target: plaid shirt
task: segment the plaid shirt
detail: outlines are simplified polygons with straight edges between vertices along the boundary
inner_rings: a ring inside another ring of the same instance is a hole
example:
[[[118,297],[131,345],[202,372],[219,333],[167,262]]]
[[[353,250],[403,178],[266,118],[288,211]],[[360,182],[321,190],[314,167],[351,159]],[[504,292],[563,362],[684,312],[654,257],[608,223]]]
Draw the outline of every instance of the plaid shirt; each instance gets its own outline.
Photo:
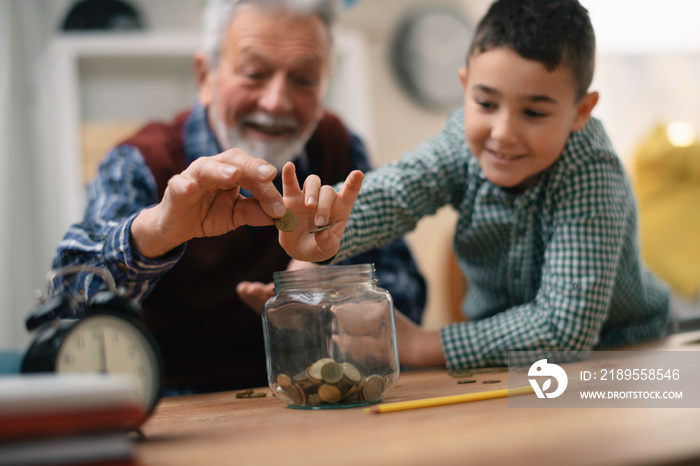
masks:
[[[422,217],[433,214],[443,205],[450,204],[459,214],[453,243],[460,267],[469,280],[469,291],[462,310],[472,321],[442,327],[441,342],[449,368],[507,365],[509,350],[587,351],[595,347],[630,343],[663,335],[668,319],[668,288],[645,270],[639,255],[635,198],[621,162],[616,156],[600,122],[592,118],[583,130],[571,136],[560,158],[540,176],[533,186],[516,196],[489,182],[468,148],[464,135],[464,111],[459,109],[450,116],[443,131],[400,159],[367,175],[343,237],[339,259],[384,243],[411,231]]]
[[[79,264],[105,268],[111,272],[118,286],[126,289],[130,296],[140,301],[146,298],[162,275],[168,272],[183,255],[186,245],[181,245],[160,258],[152,259],[143,256],[131,246],[130,228],[134,218],[141,210],[158,202],[159,198],[155,180],[139,151],[130,145],[121,145],[112,150],[100,166],[98,176],[88,185],[88,202],[83,221],[71,226],[59,245],[53,268]],[[408,247],[402,238],[387,245],[350,258],[343,264],[375,263],[378,286],[390,291],[396,307],[415,322],[420,322],[426,301],[426,284],[415,263]],[[195,105],[185,125],[183,143],[186,160],[188,164],[199,157],[215,155],[221,151],[207,123],[206,109],[200,105]],[[90,295],[102,285],[102,280],[91,273],[81,273],[56,286],[54,293],[85,294]],[[360,139],[351,133],[351,168],[366,171],[371,169],[364,145]],[[297,173],[302,180],[312,173],[319,172],[321,168],[312,166],[303,152],[295,161]],[[281,174],[274,182],[281,192]],[[241,189],[242,194],[248,197],[252,194]]]

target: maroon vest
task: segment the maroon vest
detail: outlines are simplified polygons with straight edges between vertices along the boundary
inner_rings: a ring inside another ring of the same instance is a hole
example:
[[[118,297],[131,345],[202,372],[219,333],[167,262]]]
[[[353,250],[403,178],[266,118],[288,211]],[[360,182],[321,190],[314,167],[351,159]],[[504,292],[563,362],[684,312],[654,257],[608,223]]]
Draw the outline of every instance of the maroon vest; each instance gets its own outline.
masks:
[[[273,227],[253,227],[243,226],[222,236],[189,240],[181,261],[162,277],[152,292],[143,302],[146,323],[156,337],[164,356],[166,368],[166,384],[168,388],[218,390],[265,386],[267,381],[261,317],[238,298],[236,287],[240,281],[271,282],[273,272],[285,269],[290,259],[278,243],[278,231]],[[168,179],[186,168],[183,147],[183,128],[190,113],[186,112],[177,116],[171,124],[151,123],[122,143],[138,148],[155,178],[161,199],[166,188]],[[311,167],[320,167],[320,175],[324,184],[332,184],[343,180],[350,170],[350,138],[347,130],[336,116],[326,113],[306,146]]]

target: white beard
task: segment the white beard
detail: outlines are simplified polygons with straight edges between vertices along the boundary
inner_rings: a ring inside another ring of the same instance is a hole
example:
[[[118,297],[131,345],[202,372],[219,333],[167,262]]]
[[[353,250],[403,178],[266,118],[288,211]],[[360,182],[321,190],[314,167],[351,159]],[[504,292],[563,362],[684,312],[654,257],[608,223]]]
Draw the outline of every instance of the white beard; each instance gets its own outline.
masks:
[[[243,150],[250,155],[264,160],[281,170],[285,163],[294,159],[301,153],[306,143],[317,126],[317,122],[311,124],[302,134],[297,137],[274,141],[246,138],[243,131],[244,123],[254,123],[263,125],[286,126],[295,128],[299,126],[295,120],[287,117],[275,117],[263,112],[258,112],[243,116],[238,127],[228,127],[218,114],[216,106],[212,102],[210,118],[214,126],[213,130],[218,141],[223,150],[238,148]]]

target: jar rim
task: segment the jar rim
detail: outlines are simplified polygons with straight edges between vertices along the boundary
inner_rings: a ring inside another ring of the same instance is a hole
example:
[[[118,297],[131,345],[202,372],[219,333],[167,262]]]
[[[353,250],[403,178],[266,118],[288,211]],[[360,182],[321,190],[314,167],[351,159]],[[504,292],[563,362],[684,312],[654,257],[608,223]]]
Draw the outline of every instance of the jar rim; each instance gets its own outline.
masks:
[[[374,280],[375,268],[374,263],[365,263],[363,264],[339,265],[331,265],[308,268],[306,269],[278,271],[273,273],[273,280],[277,283],[293,283],[310,281],[319,282],[326,282],[344,278],[355,277],[366,280]]]

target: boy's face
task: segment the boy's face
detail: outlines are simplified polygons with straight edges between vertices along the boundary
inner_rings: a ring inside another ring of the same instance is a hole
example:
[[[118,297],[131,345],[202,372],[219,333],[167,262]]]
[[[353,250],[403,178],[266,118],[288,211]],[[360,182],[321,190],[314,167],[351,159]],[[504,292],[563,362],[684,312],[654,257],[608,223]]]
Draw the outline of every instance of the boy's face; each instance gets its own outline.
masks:
[[[460,76],[465,92],[465,134],[469,146],[489,181],[504,188],[526,188],[533,184],[538,174],[550,167],[559,157],[571,132],[577,131],[585,125],[598,98],[597,93],[590,93],[577,101],[573,78],[569,69],[563,65],[550,73],[540,62],[524,59],[511,48],[499,47],[471,55],[468,69],[460,69]]]

